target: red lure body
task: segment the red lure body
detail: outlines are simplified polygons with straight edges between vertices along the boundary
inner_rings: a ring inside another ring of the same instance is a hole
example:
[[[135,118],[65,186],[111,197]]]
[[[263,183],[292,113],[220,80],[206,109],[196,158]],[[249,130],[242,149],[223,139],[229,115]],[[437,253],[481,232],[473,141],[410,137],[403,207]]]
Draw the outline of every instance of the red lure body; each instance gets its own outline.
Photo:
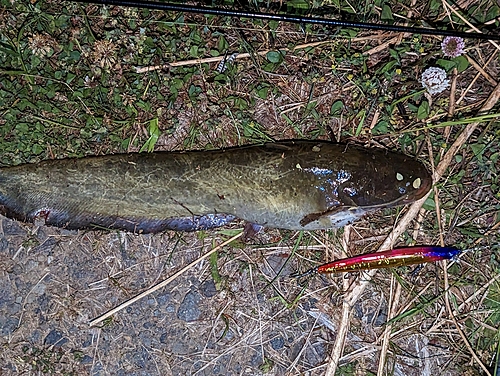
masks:
[[[396,267],[437,261],[454,258],[462,252],[458,249],[453,247],[431,247],[410,247],[394,249],[386,251],[370,253],[334,261],[317,267],[316,271],[319,273],[331,273],[355,271]]]

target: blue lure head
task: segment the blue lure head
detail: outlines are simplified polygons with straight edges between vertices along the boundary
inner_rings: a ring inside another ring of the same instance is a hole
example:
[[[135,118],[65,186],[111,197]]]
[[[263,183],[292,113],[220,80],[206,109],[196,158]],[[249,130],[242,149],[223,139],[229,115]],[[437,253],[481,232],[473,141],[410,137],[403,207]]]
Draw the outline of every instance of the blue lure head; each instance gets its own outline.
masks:
[[[462,250],[459,249],[454,247],[426,247],[425,253],[425,257],[431,259],[433,260],[431,261],[436,261],[448,259],[455,259],[461,252],[462,254]]]

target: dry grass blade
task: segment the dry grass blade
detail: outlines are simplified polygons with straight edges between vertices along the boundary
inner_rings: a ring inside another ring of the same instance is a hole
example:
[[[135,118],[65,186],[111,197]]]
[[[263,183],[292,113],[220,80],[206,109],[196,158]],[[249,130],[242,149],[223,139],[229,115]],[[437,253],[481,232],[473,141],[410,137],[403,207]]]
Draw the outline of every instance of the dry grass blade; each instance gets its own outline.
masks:
[[[466,57],[470,64],[490,83],[494,86],[498,85],[497,84],[496,80],[494,79],[472,58],[470,56],[466,55]],[[454,88],[452,87],[450,91],[453,93],[454,92]],[[495,54],[493,56],[497,54],[495,52]],[[486,63],[485,66],[487,65]],[[456,87],[456,82],[455,85]]]
[[[487,60],[483,66],[483,67],[478,66],[477,68],[476,65],[478,64],[471,64],[479,71],[476,75],[471,81],[461,96],[456,102],[457,105],[461,103],[465,98],[467,94],[471,89],[475,83],[479,78],[482,74],[481,72],[492,62],[497,55],[499,51],[494,51]],[[496,85],[496,81],[494,85],[495,87]]]
[[[336,361],[334,362],[330,361],[326,371],[326,375],[334,375],[336,369],[339,361],[342,356],[345,340],[349,329],[349,325],[344,325],[340,324],[337,334],[337,338],[342,337],[344,341],[337,341],[335,346],[333,347],[331,355],[331,359]],[[341,258],[348,257],[346,252],[348,248],[351,230],[351,225],[345,226],[344,231],[342,242],[342,248]],[[342,312],[347,317],[342,317],[341,323],[349,323],[350,309],[343,309]],[[349,283],[347,279],[343,279],[343,287],[345,291],[349,288]],[[343,305],[347,304],[344,300]]]
[[[147,296],[172,282],[174,280],[199,262],[205,259],[211,255],[242,236],[244,232],[240,232],[240,233],[227,240],[214,248],[202,256],[187,265],[167,279],[155,285],[143,292],[139,294],[117,306],[100,316],[96,318],[89,322],[89,326],[95,326],[109,317],[141,299]]]
[[[387,353],[389,348],[393,324],[388,324],[386,327],[382,336],[382,347],[380,352],[379,363],[378,367],[377,376],[381,376],[384,375],[384,370],[387,357]],[[397,316],[398,306],[401,296],[402,288],[401,284],[397,283],[394,277],[395,276],[391,276],[391,288],[389,306],[389,312],[388,321]]]
[[[359,280],[344,297],[342,309],[341,320],[338,327],[347,331],[349,324],[350,311],[363,292],[370,282],[372,277],[376,274],[377,270],[372,270],[364,274],[364,278]],[[450,147],[437,167],[433,175],[434,182],[439,181],[450,164],[457,151],[462,147],[477,127],[479,123],[472,123],[467,125]],[[386,238],[382,245],[379,248],[380,251],[392,248],[400,235],[404,232],[411,221],[416,217],[424,202],[430,194],[430,191],[426,196],[412,204],[405,215]],[[500,84],[495,88],[479,111],[485,112],[490,110],[498,101],[500,97]],[[335,352],[330,360],[330,365],[328,375],[333,375],[342,354]],[[336,349],[343,349],[346,336],[339,333],[337,336],[333,347]]]

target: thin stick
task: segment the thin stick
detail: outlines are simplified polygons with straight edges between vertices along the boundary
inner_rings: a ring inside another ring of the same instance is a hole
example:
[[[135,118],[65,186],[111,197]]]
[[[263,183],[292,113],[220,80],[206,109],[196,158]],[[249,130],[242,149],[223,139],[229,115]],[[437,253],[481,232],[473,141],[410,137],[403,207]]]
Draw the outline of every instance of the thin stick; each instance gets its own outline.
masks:
[[[461,96],[456,102],[457,105],[461,103],[464,99],[475,83],[481,75],[479,71],[472,80]],[[495,58],[498,52],[498,51],[495,50],[483,66],[485,68],[489,65],[491,61]]]
[[[345,341],[349,328],[351,308],[348,301],[344,298],[342,305],[342,315],[340,324],[338,330],[335,343],[332,350],[331,357],[329,360],[328,367],[326,371],[325,376],[334,376],[336,370],[340,361],[344,349]]]
[[[494,86],[496,86],[497,82],[482,68],[474,59],[467,55],[465,55],[465,56],[470,64],[485,78],[488,82]],[[453,92],[454,88],[452,87],[451,87],[449,92]],[[485,64],[485,68],[487,65],[489,64]],[[456,70],[456,68],[453,69]]]
[[[139,300],[148,295],[167,285],[199,262],[214,253],[218,251],[225,246],[242,236],[244,232],[240,232],[240,233],[227,240],[214,248],[202,256],[190,263],[167,279],[153,286],[147,290],[135,296],[112,309],[100,316],[90,321],[89,325],[93,326],[99,323],[123,309]]]
[[[461,310],[480,295],[484,293],[492,284],[497,282],[500,278],[500,274],[497,274],[485,284],[482,286],[470,296],[465,300],[453,311],[453,315],[459,315]],[[425,335],[429,335],[435,332],[443,325],[444,321],[440,321],[433,325],[430,329],[426,331]]]
[[[341,317],[339,328],[343,330],[347,330],[349,323],[349,314],[352,308],[371,281],[371,279],[376,273],[378,269],[373,269],[368,272],[363,274],[364,278],[360,279],[345,296],[343,301]],[[438,165],[433,175],[434,182],[438,182],[450,164],[454,156],[467,140],[479,124],[479,122],[468,124],[450,147]],[[401,220],[394,228],[379,248],[379,251],[386,250],[392,248],[400,235],[405,231],[408,225],[417,215],[424,202],[430,194],[431,190],[423,198],[413,203]],[[500,98],[500,84],[498,84],[488,98],[481,108],[479,112],[485,112],[490,110]],[[338,333],[333,347],[341,349],[344,347],[345,337]],[[336,360],[330,360],[330,363],[334,362],[338,365],[338,359]]]
[[[135,67],[136,73],[143,73],[160,69],[164,69],[172,67],[201,64],[206,63],[210,63],[219,62],[224,60],[225,56],[217,56],[215,57],[194,59],[169,63],[161,65],[145,67]],[[332,42],[333,41],[320,41],[317,42],[299,45],[292,49],[286,48],[282,48],[278,50],[285,51],[295,51],[293,50],[308,48]],[[251,53],[241,53],[236,56],[235,59],[242,59],[251,57]],[[270,50],[261,51],[255,52],[255,55],[263,56],[267,54]]]
[[[367,51],[363,52],[364,55],[371,55],[381,52],[379,51],[387,50],[390,44],[396,44],[399,38],[400,37],[395,37],[391,39],[375,47],[374,47]]]
[[[22,308],[21,310],[21,314],[18,321],[17,327],[18,329],[21,325],[23,314],[25,310],[24,308],[27,301],[28,296],[34,291],[37,287],[50,273],[51,272],[48,272],[44,274],[38,281],[30,290],[26,295],[23,300]]]
[[[456,107],[456,93],[457,79],[458,71],[456,67],[452,69],[452,75],[450,91],[449,102],[448,116],[451,120],[452,119],[455,113]],[[450,127],[446,127],[444,132],[445,136],[446,141],[447,140],[450,132],[451,132],[451,128]],[[494,80],[494,86],[496,86],[496,82]],[[468,55],[466,57],[469,59]]]
[[[445,305],[449,316],[452,320],[456,328],[470,353],[483,370],[485,371],[487,375],[492,376],[488,370],[483,363],[479,358],[461,329],[452,311],[449,299],[450,289],[448,274],[447,260],[443,260],[443,273],[445,296]],[[436,207],[436,212],[438,220],[440,240],[440,245],[444,248],[444,243],[443,230],[440,213],[438,193],[437,187],[434,186],[435,199]],[[434,169],[434,164],[432,158],[432,152],[430,148],[431,161],[432,161],[432,166]],[[430,141],[428,138],[429,146],[430,147]]]
[[[476,246],[487,236],[488,236],[494,231],[500,227],[500,221],[498,221],[495,225],[490,228],[483,236],[477,239],[474,243],[475,247]]]
[[[325,375],[326,376],[334,376],[335,372],[337,368],[343,352],[344,348],[345,339],[347,335],[349,327],[348,325],[344,325],[339,327],[337,333],[337,338],[342,337],[344,341],[338,341],[338,346],[334,346],[332,350],[330,358]],[[341,258],[347,257],[347,253],[349,244],[352,225],[348,225],[344,227],[344,232],[342,240],[342,247]],[[343,288],[346,292],[350,285],[349,279],[343,278]],[[350,322],[350,317],[343,317],[341,322]],[[350,315],[350,308],[342,312],[347,315]],[[347,304],[344,301],[343,304]]]
[[[153,66],[141,67],[135,67],[135,73],[144,73],[156,70],[165,69],[175,67],[208,63],[214,63],[219,62],[225,59],[225,56],[215,56],[217,57],[202,58],[180,61]],[[267,54],[268,52],[276,50],[290,52],[302,49],[315,47],[336,41],[344,40],[344,38],[340,39],[313,42],[305,44],[298,45],[292,48],[279,48],[272,50],[259,51],[254,53],[256,55],[263,56]],[[350,42],[357,42],[376,39],[376,37],[372,36],[370,37],[365,37],[353,38]],[[241,53],[236,56],[235,59],[243,59],[251,57],[251,53]],[[391,34],[385,34],[380,37],[388,36]]]
[[[383,376],[386,363],[387,359],[387,355],[389,348],[393,325],[392,323],[386,325],[382,338],[382,345],[380,353],[377,376]],[[391,277],[391,292],[389,304],[389,312],[388,321],[392,320],[397,314],[399,303],[401,296],[402,289],[402,285],[396,281],[393,274]]]
[[[441,247],[444,247],[444,227],[442,221],[440,208],[439,195],[439,191],[437,185],[433,186],[434,195],[435,209],[439,232],[439,236],[440,242]],[[428,132],[426,136],[429,153],[429,157],[431,168],[432,173],[435,174],[435,169],[434,158],[432,149],[432,145]],[[448,129],[450,128],[445,128]]]

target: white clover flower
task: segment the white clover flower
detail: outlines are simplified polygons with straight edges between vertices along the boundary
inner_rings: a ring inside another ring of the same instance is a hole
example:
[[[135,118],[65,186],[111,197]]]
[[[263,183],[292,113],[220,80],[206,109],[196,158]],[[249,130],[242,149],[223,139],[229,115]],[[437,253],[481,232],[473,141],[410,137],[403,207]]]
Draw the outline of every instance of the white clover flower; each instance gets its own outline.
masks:
[[[53,49],[51,45],[52,41],[50,37],[46,35],[35,33],[34,35],[28,38],[28,45],[34,55],[41,57],[47,56]]]
[[[112,67],[117,61],[116,54],[117,47],[112,41],[106,40],[97,40],[94,44],[92,53],[90,55],[94,62],[102,68],[108,69]]]
[[[444,55],[445,56],[454,58],[459,56],[463,54],[465,45],[463,38],[459,37],[449,36],[442,41],[441,45],[442,51]]]
[[[428,67],[422,74],[421,81],[422,85],[431,95],[440,93],[449,87],[450,82],[447,78],[446,71],[440,68],[436,67]]]

